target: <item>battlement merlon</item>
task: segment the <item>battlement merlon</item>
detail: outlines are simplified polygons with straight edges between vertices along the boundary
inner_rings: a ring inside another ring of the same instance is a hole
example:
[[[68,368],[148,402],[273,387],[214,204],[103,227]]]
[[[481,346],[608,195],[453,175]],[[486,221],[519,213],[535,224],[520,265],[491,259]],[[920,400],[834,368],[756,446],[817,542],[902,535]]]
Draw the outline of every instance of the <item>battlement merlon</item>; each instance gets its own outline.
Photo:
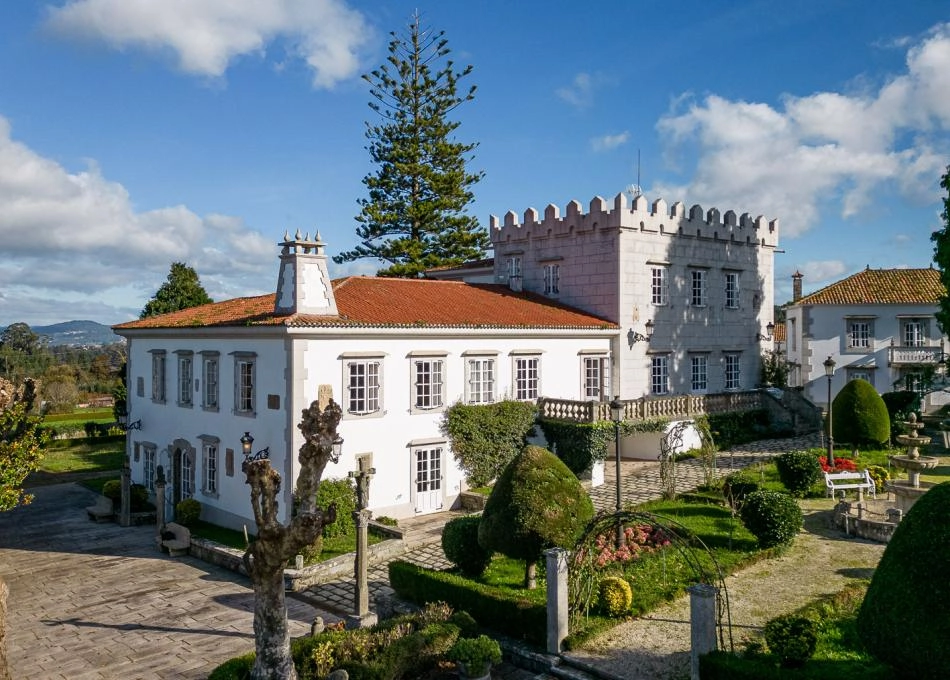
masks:
[[[490,236],[493,244],[580,234],[597,230],[634,230],[650,233],[660,233],[674,236],[743,243],[764,247],[776,248],[778,244],[779,232],[779,219],[768,221],[761,215],[754,218],[748,213],[737,214],[731,210],[722,213],[714,207],[705,212],[700,204],[693,205],[687,212],[683,203],[677,202],[668,207],[666,201],[661,198],[655,200],[651,207],[643,195],[635,198],[628,208],[626,195],[620,193],[614,198],[612,210],[607,210],[607,201],[600,196],[592,198],[587,214],[583,213],[581,204],[576,199],[567,204],[564,217],[560,216],[560,209],[554,203],[546,206],[542,220],[537,210],[529,207],[525,212],[521,223],[513,210],[506,213],[502,223],[496,215],[490,215]]]

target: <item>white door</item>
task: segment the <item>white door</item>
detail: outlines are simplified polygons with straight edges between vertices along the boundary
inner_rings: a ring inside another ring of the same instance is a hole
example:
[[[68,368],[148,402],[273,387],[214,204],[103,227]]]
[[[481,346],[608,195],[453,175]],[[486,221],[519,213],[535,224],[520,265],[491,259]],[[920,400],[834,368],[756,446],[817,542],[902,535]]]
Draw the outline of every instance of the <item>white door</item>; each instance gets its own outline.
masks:
[[[420,514],[438,511],[443,507],[442,447],[437,447],[415,450],[415,511]]]

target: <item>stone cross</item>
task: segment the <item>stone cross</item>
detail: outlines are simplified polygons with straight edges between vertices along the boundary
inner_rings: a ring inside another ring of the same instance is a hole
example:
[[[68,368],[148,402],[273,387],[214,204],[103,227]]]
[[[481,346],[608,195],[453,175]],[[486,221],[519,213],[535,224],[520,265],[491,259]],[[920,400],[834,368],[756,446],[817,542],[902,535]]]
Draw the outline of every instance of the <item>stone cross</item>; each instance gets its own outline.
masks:
[[[346,627],[351,628],[360,628],[374,625],[378,620],[377,615],[369,611],[368,560],[368,542],[367,537],[370,514],[365,508],[353,511],[353,517],[357,530],[357,541],[354,568],[355,581],[354,588],[354,613],[346,617]]]

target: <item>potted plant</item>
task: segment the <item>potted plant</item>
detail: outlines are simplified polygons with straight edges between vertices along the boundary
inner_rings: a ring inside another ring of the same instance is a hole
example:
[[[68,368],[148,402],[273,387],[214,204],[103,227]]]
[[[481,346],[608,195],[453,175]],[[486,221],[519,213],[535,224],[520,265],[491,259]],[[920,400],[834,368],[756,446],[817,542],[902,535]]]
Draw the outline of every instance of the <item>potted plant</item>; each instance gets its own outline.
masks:
[[[502,657],[500,645],[493,639],[483,634],[475,638],[459,638],[448,652],[448,658],[457,664],[460,677],[472,680],[489,680],[492,665],[501,661]]]

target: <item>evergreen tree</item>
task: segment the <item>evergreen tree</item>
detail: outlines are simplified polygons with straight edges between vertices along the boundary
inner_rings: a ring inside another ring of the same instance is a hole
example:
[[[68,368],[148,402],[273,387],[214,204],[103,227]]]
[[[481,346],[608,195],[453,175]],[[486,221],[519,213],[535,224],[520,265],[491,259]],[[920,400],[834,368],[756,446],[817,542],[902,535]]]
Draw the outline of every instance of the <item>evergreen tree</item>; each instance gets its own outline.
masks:
[[[181,262],[176,262],[172,264],[166,281],[148,302],[140,314],[140,319],[176,311],[213,302],[201,284],[198,275],[194,269]]]
[[[478,145],[456,142],[451,135],[460,124],[446,118],[458,105],[474,98],[474,84],[462,96],[457,92],[458,80],[470,74],[472,66],[456,72],[453,61],[445,59],[450,51],[443,33],[421,28],[419,14],[414,15],[404,36],[392,33],[387,62],[363,78],[371,85],[371,107],[382,120],[378,124],[367,123],[368,150],[377,170],[362,179],[370,194],[359,201],[361,208],[356,232],[361,244],[333,258],[338,264],[364,258],[377,258],[390,264],[377,273],[384,276],[414,277],[429,267],[454,265],[483,257],[490,244],[486,231],[479,226],[477,219],[462,212],[473,199],[472,188],[484,174],[466,172],[466,156]]]
[[[939,327],[944,334],[950,333],[950,296],[948,292],[950,288],[950,166],[947,166],[946,173],[942,176],[940,186],[947,191],[947,196],[943,200],[944,207],[941,216],[944,224],[943,228],[932,233],[931,240],[934,244],[934,260],[940,273],[940,277],[945,290],[939,301],[939,308],[935,316]]]

